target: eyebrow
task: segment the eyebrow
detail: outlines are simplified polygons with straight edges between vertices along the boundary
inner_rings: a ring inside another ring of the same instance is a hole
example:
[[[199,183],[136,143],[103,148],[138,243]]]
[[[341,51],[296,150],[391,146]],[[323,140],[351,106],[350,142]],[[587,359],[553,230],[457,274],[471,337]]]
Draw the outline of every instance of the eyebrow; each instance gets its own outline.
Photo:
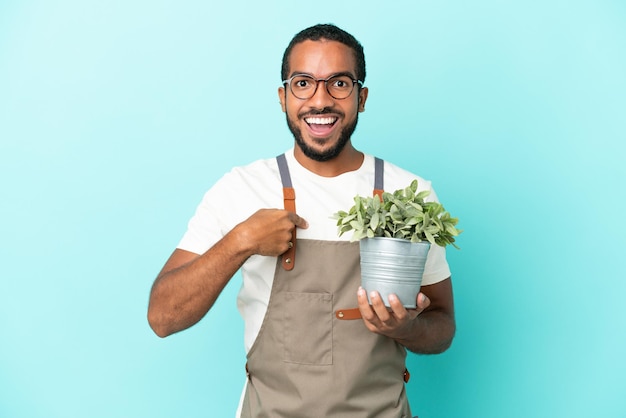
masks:
[[[338,76],[347,76],[351,78],[356,80],[357,78],[355,75],[348,71],[342,71],[344,72],[340,72],[334,73],[325,78],[330,78]],[[302,75],[309,76],[314,78],[318,78],[316,76],[310,73],[299,71],[294,71],[289,75],[288,79],[298,75]]]

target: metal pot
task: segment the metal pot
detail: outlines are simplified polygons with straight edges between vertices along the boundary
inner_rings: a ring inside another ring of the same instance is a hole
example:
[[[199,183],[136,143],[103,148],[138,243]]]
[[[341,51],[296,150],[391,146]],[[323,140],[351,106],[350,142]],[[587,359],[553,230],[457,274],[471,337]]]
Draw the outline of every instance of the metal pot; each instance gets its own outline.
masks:
[[[369,298],[370,291],[378,291],[384,302],[389,308],[388,296],[392,293],[396,294],[406,308],[416,308],[416,299],[420,289],[425,265],[430,246],[430,242],[421,242],[415,243],[402,239],[382,237],[361,239],[360,244],[361,285],[367,292]]]

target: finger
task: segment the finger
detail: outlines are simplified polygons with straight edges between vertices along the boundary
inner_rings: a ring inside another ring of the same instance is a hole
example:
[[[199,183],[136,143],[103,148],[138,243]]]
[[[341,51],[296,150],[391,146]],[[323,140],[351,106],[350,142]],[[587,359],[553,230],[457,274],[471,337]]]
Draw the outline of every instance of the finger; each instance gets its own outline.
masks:
[[[430,300],[425,294],[420,292],[417,297],[417,310],[422,311],[430,306]]]
[[[365,289],[360,286],[357,292],[357,296],[358,306],[361,313],[362,318],[370,322],[376,319],[376,316],[369,303]]]
[[[366,291],[361,287],[360,286],[357,292],[357,299],[359,307],[366,308],[365,310],[367,311],[367,309],[371,309],[369,302],[367,298]]]
[[[371,291],[370,294],[370,300],[374,311],[380,321],[384,323],[388,323],[392,319],[391,315],[380,294],[378,291]]]
[[[290,214],[290,218],[293,223],[297,227],[305,229],[309,226],[307,221],[303,218],[296,214],[292,212]]]
[[[390,294],[388,297],[389,303],[393,313],[397,318],[397,319],[401,320],[408,316],[408,311],[404,306],[400,299],[394,294]]]

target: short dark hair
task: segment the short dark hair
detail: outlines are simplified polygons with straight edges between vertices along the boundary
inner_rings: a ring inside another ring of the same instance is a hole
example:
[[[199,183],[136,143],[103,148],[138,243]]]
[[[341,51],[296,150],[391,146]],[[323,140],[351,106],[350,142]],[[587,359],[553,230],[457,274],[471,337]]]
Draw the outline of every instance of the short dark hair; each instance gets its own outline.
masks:
[[[281,76],[281,80],[287,79],[289,75],[289,60],[292,49],[297,44],[308,40],[317,41],[323,39],[331,41],[337,41],[347,46],[353,50],[356,62],[356,76],[358,80],[364,82],[366,74],[364,52],[362,46],[354,36],[332,24],[319,24],[303,30],[295,35],[285,50],[282,61]]]

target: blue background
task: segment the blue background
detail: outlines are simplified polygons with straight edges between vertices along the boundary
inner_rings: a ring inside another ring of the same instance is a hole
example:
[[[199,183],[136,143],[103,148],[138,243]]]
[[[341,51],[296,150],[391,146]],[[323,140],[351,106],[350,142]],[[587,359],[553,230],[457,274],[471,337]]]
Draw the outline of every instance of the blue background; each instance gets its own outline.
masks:
[[[3,0],[0,4],[0,417],[233,417],[244,380],[243,327],[234,304],[241,277],[234,277],[212,311],[196,327],[161,341],[151,332],[145,317],[151,283],[180,238],[204,191],[232,166],[275,155],[293,145],[276,97],[282,52],[295,32],[315,23],[332,22],[353,33],[365,46],[370,96],[353,141],[358,148],[387,159],[432,180],[445,207],[462,221],[461,251],[448,250],[455,288],[458,330],[452,349],[440,356],[409,356],[412,378],[407,387],[414,411],[422,417],[626,417],[626,354],[623,252],[626,115],[626,2],[616,0],[544,1],[322,1],[300,5],[290,2]]]

